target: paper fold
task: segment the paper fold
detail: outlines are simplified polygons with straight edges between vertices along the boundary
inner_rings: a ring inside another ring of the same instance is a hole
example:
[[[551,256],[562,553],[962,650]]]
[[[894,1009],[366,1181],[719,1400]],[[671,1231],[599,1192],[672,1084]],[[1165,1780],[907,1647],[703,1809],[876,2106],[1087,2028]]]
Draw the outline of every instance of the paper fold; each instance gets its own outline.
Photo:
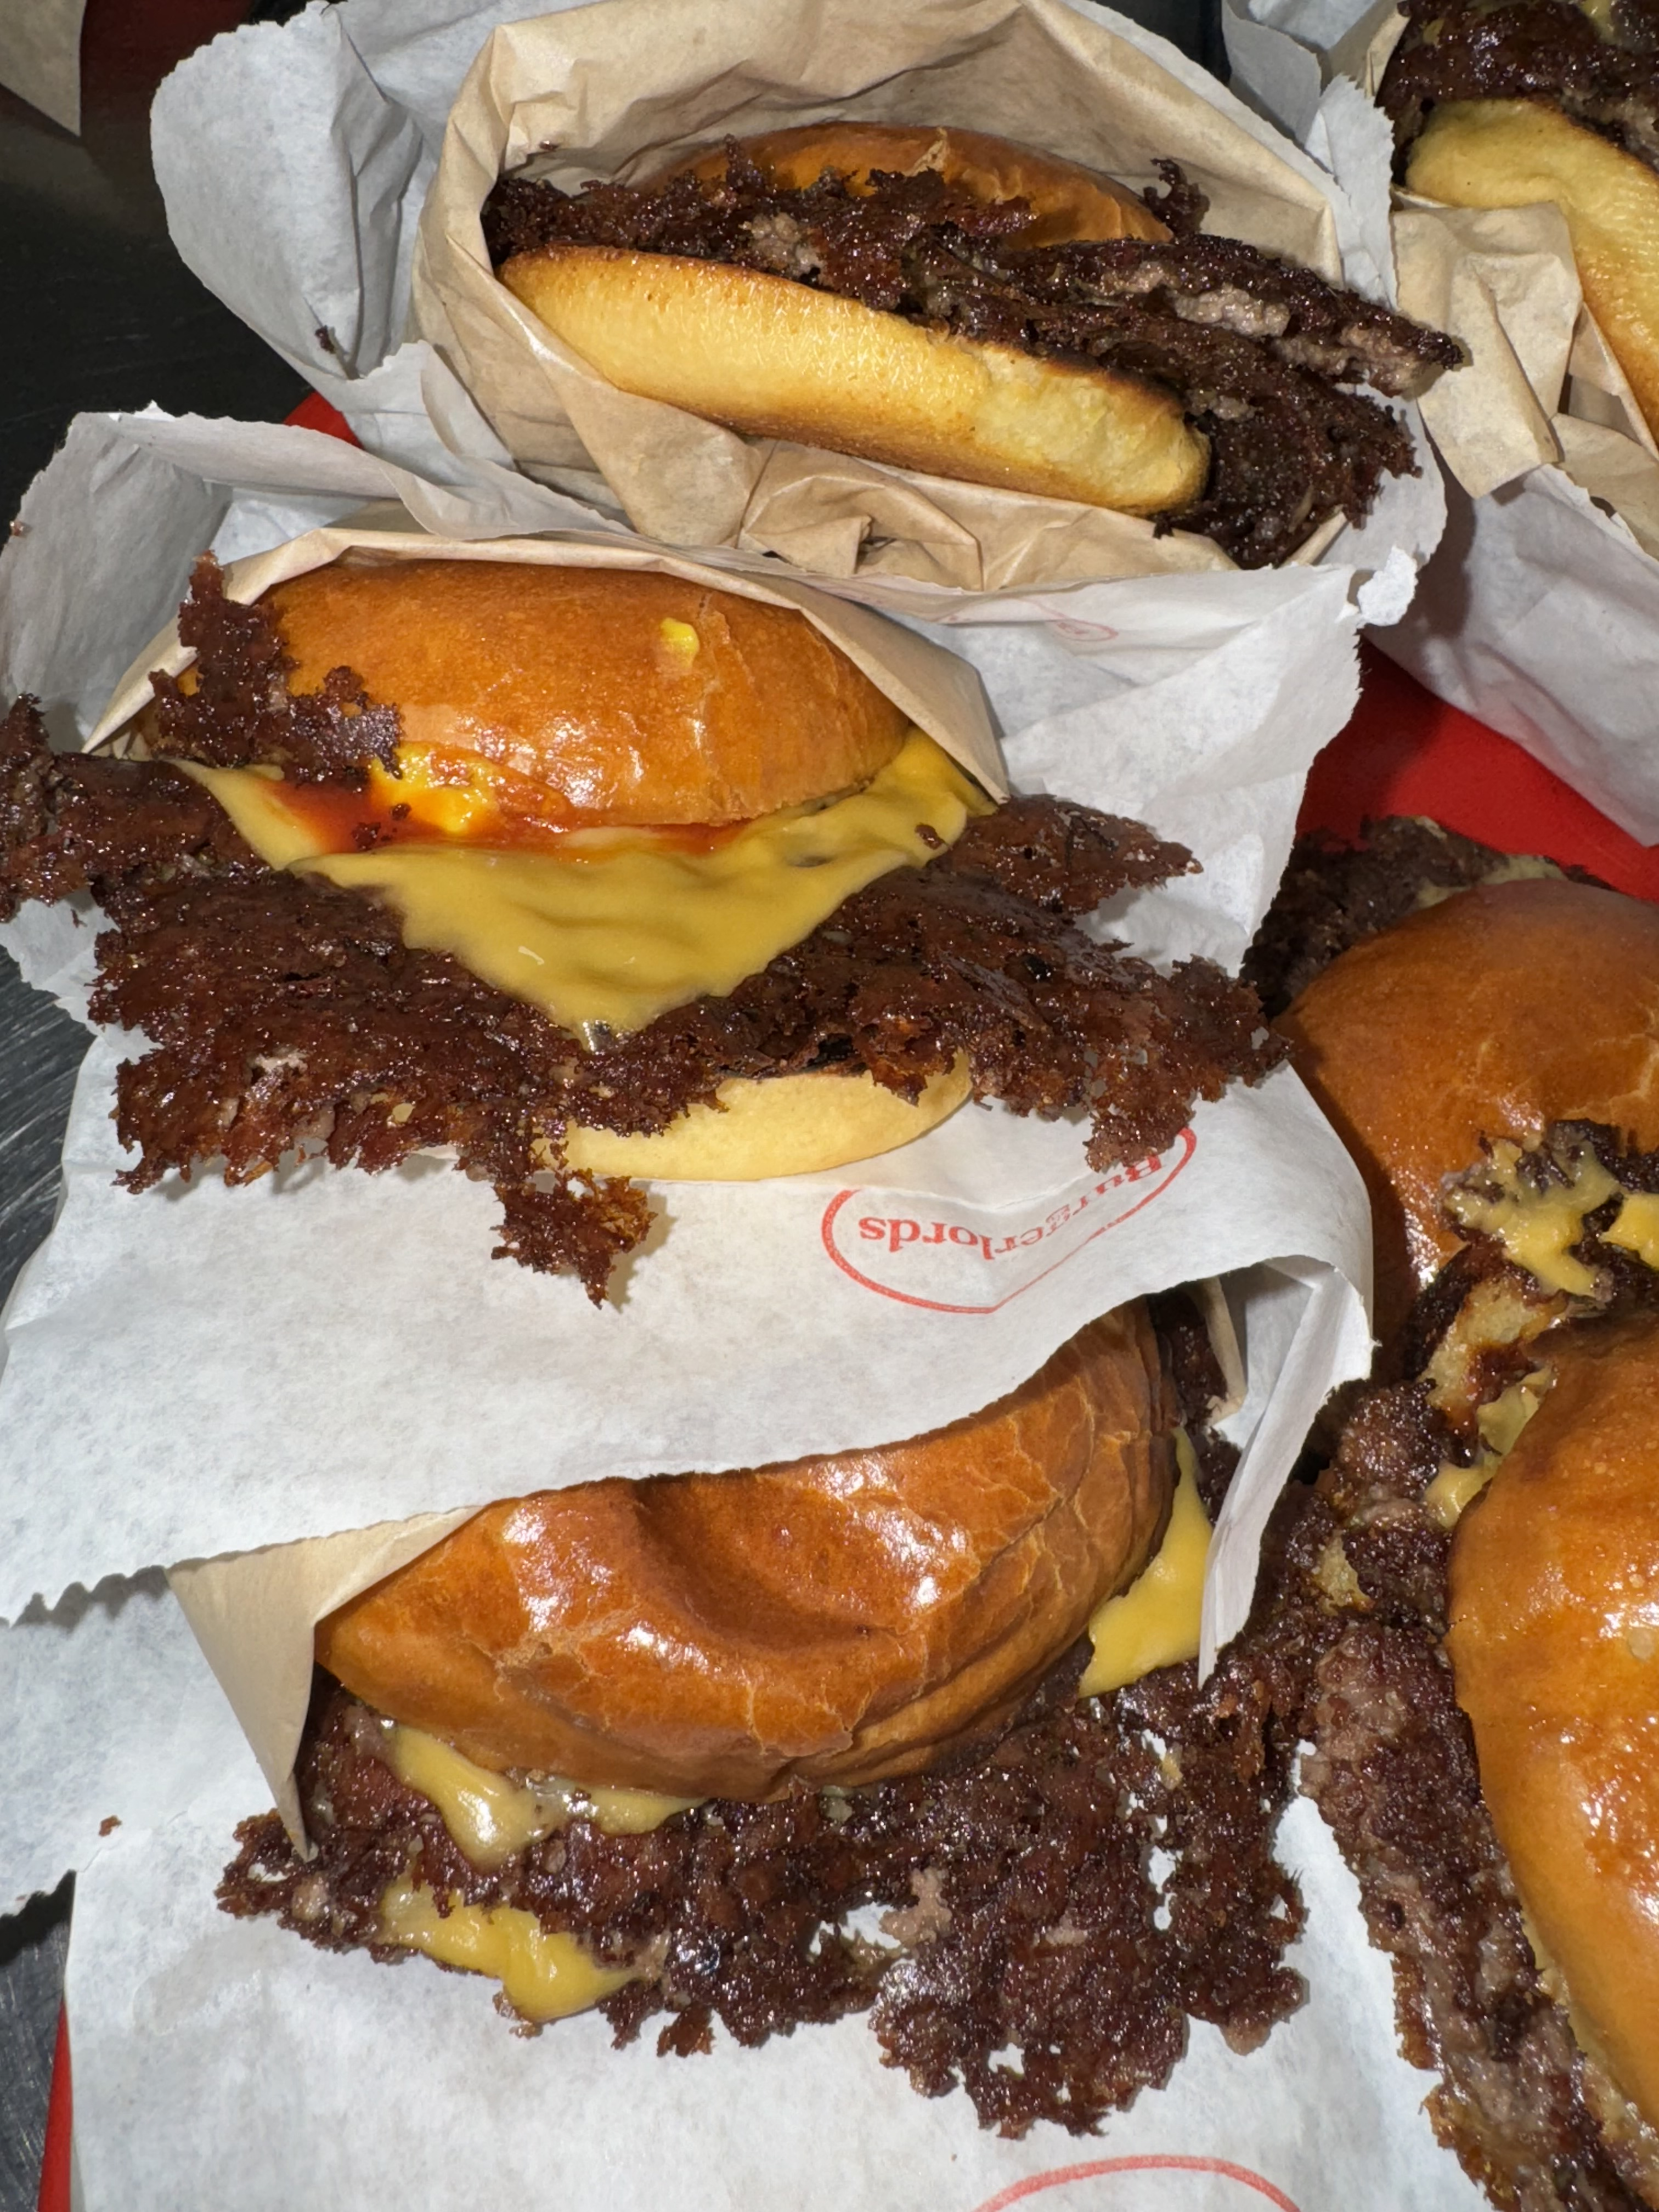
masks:
[[[1397,193],[1392,222],[1401,307],[1452,331],[1471,348],[1472,367],[1440,380],[1421,403],[1424,419],[1453,481],[1450,524],[1408,614],[1377,642],[1439,696],[1512,738],[1641,841],[1659,842],[1659,757],[1652,744],[1651,640],[1659,623],[1659,445],[1583,299],[1564,218],[1553,204],[1492,210],[1453,209]],[[1355,202],[1388,220],[1388,177],[1367,188],[1333,149],[1332,117],[1357,100],[1386,131],[1386,118],[1369,106],[1405,20],[1387,0],[1353,18],[1340,0],[1227,0],[1226,37],[1241,88],[1318,151],[1321,140]]]

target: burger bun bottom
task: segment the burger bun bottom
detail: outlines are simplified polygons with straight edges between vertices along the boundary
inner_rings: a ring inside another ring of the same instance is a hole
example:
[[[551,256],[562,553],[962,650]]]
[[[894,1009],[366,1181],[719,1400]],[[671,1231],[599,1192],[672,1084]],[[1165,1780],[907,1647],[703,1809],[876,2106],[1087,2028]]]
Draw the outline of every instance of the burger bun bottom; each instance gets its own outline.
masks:
[[[969,1096],[970,1079],[965,1060],[959,1057],[952,1067],[931,1077],[915,1102],[878,1085],[868,1073],[809,1073],[756,1079],[734,1079],[720,1086],[717,1106],[694,1105],[661,1133],[630,1134],[574,1125],[565,1133],[566,1164],[578,1173],[670,1181],[750,1181],[824,1170],[894,1150],[930,1132],[952,1115]]]

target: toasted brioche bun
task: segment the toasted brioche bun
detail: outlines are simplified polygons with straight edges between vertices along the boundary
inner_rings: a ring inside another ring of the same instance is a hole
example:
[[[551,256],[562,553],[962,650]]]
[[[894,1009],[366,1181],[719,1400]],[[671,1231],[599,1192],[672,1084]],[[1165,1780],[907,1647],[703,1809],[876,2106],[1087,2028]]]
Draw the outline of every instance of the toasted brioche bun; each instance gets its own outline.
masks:
[[[720,823],[744,820],[864,785],[896,754],[910,725],[902,711],[800,614],[652,572],[438,560],[369,565],[346,559],[291,579],[265,594],[293,660],[292,687],[313,690],[337,665],[355,670],[373,701],[398,706],[406,741],[481,757],[545,787],[578,816],[623,824]]]
[[[825,1170],[898,1148],[938,1126],[966,1102],[971,1088],[969,1068],[961,1059],[952,1068],[931,1077],[915,1102],[879,1086],[868,1073],[811,1073],[755,1080],[735,1079],[720,1087],[719,1107],[694,1106],[657,1135],[629,1135],[573,1125],[566,1131],[564,1157],[571,1169],[593,1175],[688,1181],[744,1180]]]
[[[500,279],[554,333],[614,385],[752,434],[826,447],[888,465],[1146,515],[1184,506],[1200,492],[1208,468],[1208,442],[1186,422],[1180,400],[1162,387],[1116,374],[1042,360],[1008,346],[956,337],[785,277],[687,257],[555,243],[509,259]],[[751,153],[781,144],[784,180],[812,179],[842,159],[860,180],[874,167],[908,172],[929,167],[991,199],[1006,177],[1045,216],[1044,236],[1167,235],[1159,224],[1146,229],[1121,193],[1092,173],[978,135],[833,125],[750,142]],[[697,157],[700,170],[723,162],[723,154]]]
[[[1024,236],[1030,245],[1127,237],[1157,242],[1170,234],[1139,197],[1098,172],[986,133],[945,128],[827,121],[761,134],[740,142],[750,160],[779,183],[794,190],[809,187],[827,172],[843,177],[854,191],[866,188],[872,170],[909,175],[929,170],[986,203],[1024,198],[1040,219]],[[653,181],[684,173],[713,181],[725,175],[726,155],[723,143],[674,165]]]
[[[566,811],[575,822],[667,826],[742,822],[864,786],[897,754],[912,726],[902,711],[800,614],[654,573],[463,560],[376,563],[346,559],[281,583],[265,595],[292,662],[290,686],[311,690],[343,665],[356,672],[371,701],[398,707],[404,745],[429,747],[459,764],[479,757],[521,780],[543,816]],[[969,1079],[961,1066],[932,1079],[915,1102],[879,1087],[867,1075],[830,1073],[728,1081],[716,1107],[695,1107],[656,1136],[632,1136],[572,1126],[564,1158],[576,1172],[676,1180],[750,1180],[827,1169],[896,1148],[935,1127],[967,1099]]]
[[[1652,2128],[1659,2128],[1659,1324],[1649,1316],[1624,1324],[1583,1327],[1545,1340],[1554,1384],[1483,1496],[1460,1522],[1451,1554],[1449,1651],[1459,1701],[1473,1723],[1483,1793],[1542,1952],[1564,1978],[1579,2039]]]
[[[1385,1337],[1460,1241],[1440,1212],[1443,1180],[1477,1163],[1483,1139],[1527,1141],[1553,1120],[1591,1118],[1632,1133],[1642,1146],[1659,1146],[1659,907],[1568,880],[1541,878],[1477,887],[1447,898],[1335,959],[1280,1019],[1298,1071],[1353,1154],[1370,1189],[1375,1224],[1377,1326]]]
[[[1544,101],[1487,100],[1437,105],[1411,151],[1407,181],[1412,191],[1450,204],[1483,209],[1555,202],[1565,217],[1585,301],[1626,376],[1650,428],[1659,431],[1659,175],[1646,162]]]
[[[497,1504],[319,1625],[317,1659],[369,1705],[451,1742],[477,1763],[690,1796],[774,1795],[794,1778],[852,1784],[915,1771],[1000,1720],[1082,1631],[1095,1607],[1139,1572],[1161,1533],[1173,1486],[1172,1409],[1145,1309],[1135,1304],[1089,1325],[1018,1390],[977,1415],[911,1442],[733,1474],[602,1480]]]

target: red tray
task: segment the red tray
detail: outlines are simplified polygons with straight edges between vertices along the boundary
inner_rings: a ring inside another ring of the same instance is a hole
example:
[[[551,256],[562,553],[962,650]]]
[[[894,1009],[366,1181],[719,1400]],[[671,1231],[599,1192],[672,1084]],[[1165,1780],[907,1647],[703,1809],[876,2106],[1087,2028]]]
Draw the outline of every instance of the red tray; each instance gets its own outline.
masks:
[[[1365,817],[1396,813],[1431,815],[1449,828],[1508,852],[1534,854],[1585,867],[1621,891],[1659,900],[1659,848],[1644,848],[1511,741],[1436,698],[1374,647],[1361,646],[1362,695],[1352,720],[1316,758],[1299,823],[1353,837]],[[60,2015],[38,2212],[69,2212],[71,2094],[67,2027]],[[349,438],[344,421],[325,401],[313,394],[289,420],[302,426]]]

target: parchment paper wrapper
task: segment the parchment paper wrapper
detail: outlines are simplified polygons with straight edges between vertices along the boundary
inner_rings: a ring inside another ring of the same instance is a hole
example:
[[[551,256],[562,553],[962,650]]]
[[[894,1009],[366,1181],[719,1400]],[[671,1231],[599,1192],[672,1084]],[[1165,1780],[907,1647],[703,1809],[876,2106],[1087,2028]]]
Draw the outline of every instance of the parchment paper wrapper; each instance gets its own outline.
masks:
[[[0,1716],[3,1716],[8,1787],[0,1793],[0,1915],[10,1913],[91,1860],[110,1817],[131,1828],[160,1828],[222,1778],[229,1711],[160,1570],[130,1579],[105,1581],[94,1594],[76,1588],[50,1613],[38,1604],[18,1623],[0,1630]]]
[[[1653,744],[1652,641],[1659,621],[1659,449],[1611,350],[1583,303],[1564,218],[1554,204],[1492,210],[1453,209],[1398,193],[1392,223],[1401,307],[1455,333],[1472,349],[1472,367],[1441,380],[1422,401],[1422,416],[1452,477],[1449,526],[1405,622],[1377,641],[1437,694],[1516,739],[1639,839],[1659,842],[1659,751]],[[1388,0],[1347,23],[1341,0],[1256,0],[1259,21],[1228,0],[1224,22],[1237,81],[1333,165],[1355,203],[1373,215],[1380,201],[1357,156],[1356,109],[1388,138],[1387,119],[1369,105],[1404,21]]]
[[[236,1823],[261,1805],[263,1782],[228,1711],[168,1601],[151,1595],[144,1636],[134,1598],[112,1620],[97,1662],[72,1653],[91,1616],[32,1668],[15,1776],[45,1833],[61,1833],[68,1814],[91,1835],[82,1849],[68,1972],[77,2160],[88,2212],[171,2212],[181,2199],[276,2212],[301,2201],[381,2209],[556,2203],[573,2212],[981,2212],[1017,2189],[1062,2212],[1252,2212],[1265,2203],[1312,2212],[1479,2212],[1484,2200],[1434,2142],[1420,2103],[1431,2081],[1396,2056],[1387,1963],[1367,1946],[1352,1884],[1310,1805],[1292,1808],[1279,1839],[1309,1905],[1308,1929],[1290,1957],[1310,1983],[1310,2003],[1247,2058],[1230,2054],[1216,2031],[1199,2026],[1170,2084],[1081,2141],[1044,2125],[1019,2144],[980,2132],[962,2095],[927,2101],[879,2063],[876,2040],[857,2018],[741,2052],[721,2035],[711,2056],[690,2063],[653,2057],[652,2035],[618,2052],[595,2017],[562,2022],[526,2042],[493,2014],[488,1984],[413,1962],[396,1972],[316,1951],[267,1922],[231,1922],[211,1902]],[[127,1717],[130,1769],[77,1793],[56,1756],[70,1731],[95,1733],[102,1710]],[[185,1748],[164,1790],[146,1784],[141,1753],[167,1769],[169,1742]],[[106,1839],[85,1819],[92,1808],[122,1822]],[[9,1643],[33,1632],[0,1630],[0,1667]]]
[[[980,591],[1153,573],[1232,572],[1211,542],[1088,507],[890,471],[809,448],[745,440],[676,410],[617,392],[550,337],[489,275],[477,217],[499,170],[556,138],[556,179],[641,173],[686,145],[826,114],[956,122],[1031,141],[1146,185],[1159,156],[1179,158],[1212,198],[1212,224],[1376,291],[1376,266],[1356,214],[1333,180],[1166,44],[1109,11],[1058,0],[914,0],[899,14],[871,0],[782,11],[766,0],[620,0],[556,13],[501,4],[398,12],[381,0],[346,0],[343,7],[221,39],[183,64],[161,89],[155,112],[155,156],[176,244],[202,278],[313,381],[374,449],[443,477],[459,456],[512,461],[667,542],[777,554],[820,574],[890,576]],[[1367,567],[1395,544],[1420,562],[1438,537],[1443,513],[1431,467],[1424,481],[1391,480],[1364,535],[1334,524],[1297,557]],[[408,402],[417,365],[427,416]],[[416,243],[416,217],[445,145]]]
[[[87,0],[26,0],[26,3],[0,10],[0,86],[21,97],[72,133],[80,129],[80,40]]]

